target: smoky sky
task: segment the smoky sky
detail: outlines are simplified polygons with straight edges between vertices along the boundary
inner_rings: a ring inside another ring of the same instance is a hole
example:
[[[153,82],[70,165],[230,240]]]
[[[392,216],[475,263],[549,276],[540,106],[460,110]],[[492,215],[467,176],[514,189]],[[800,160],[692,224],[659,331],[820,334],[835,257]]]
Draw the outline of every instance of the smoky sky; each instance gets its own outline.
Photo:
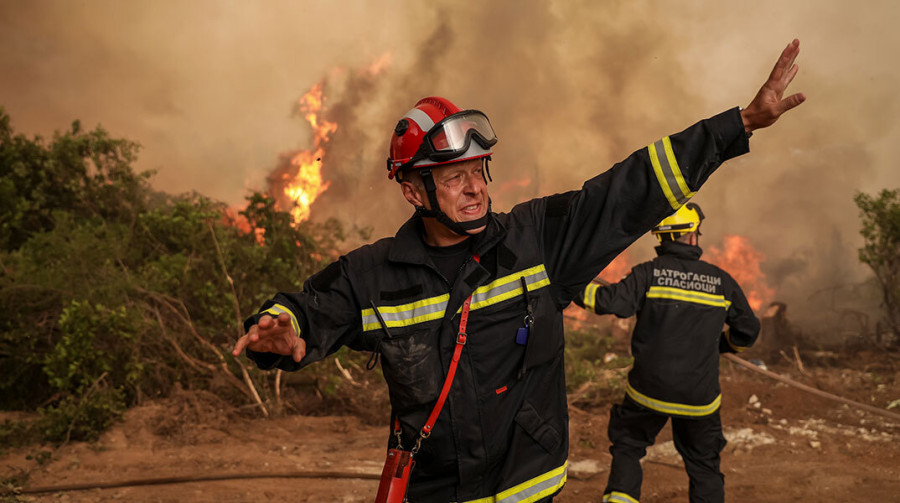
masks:
[[[766,257],[763,269],[781,297],[815,308],[815,291],[864,279],[867,273],[855,256],[861,241],[853,194],[900,187],[896,120],[900,71],[892,62],[900,47],[900,36],[893,26],[899,8],[891,1],[850,2],[554,1],[433,2],[391,1],[227,1],[155,2],[0,0],[0,101],[18,132],[48,136],[77,119],[143,145],[137,168],[157,170],[153,185],[172,194],[194,190],[237,206],[250,189],[265,189],[267,176],[290,151],[313,148],[310,127],[294,113],[297,99],[315,83],[324,83],[328,119],[339,124],[323,155],[323,177],[332,184],[313,206],[313,219],[336,217],[352,226],[373,228],[375,238],[390,235],[412,212],[394,182],[387,180],[385,166],[389,136],[398,119],[424,95],[445,96],[463,108],[478,108],[489,116],[500,139],[494,150],[492,195],[495,210],[505,211],[521,200],[575,188],[639,148],[708,116],[749,103],[785,45],[794,37],[801,39],[800,72],[788,92],[804,91],[809,100],[773,127],[754,134],[749,155],[725,163],[695,198],[707,215],[702,244],[718,244],[725,234],[744,234]],[[635,261],[652,257],[653,239],[645,236],[630,251]],[[377,73],[368,67],[377,60],[388,61]]]

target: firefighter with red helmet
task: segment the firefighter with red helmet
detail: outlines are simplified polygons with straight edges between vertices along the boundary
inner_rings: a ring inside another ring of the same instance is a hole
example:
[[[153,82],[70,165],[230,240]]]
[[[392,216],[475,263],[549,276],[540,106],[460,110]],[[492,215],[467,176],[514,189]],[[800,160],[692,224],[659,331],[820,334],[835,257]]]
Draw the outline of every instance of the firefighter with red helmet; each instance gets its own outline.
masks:
[[[719,268],[700,259],[702,251],[698,245],[703,212],[697,204],[687,203],[657,225],[651,232],[659,239],[658,258],[638,265],[620,282],[607,286],[590,283],[574,302],[598,314],[612,314],[624,318],[638,315],[631,341],[634,363],[629,375],[623,402],[612,407],[608,429],[612,464],[603,502],[632,503],[639,501],[642,479],[641,460],[661,429],[671,420],[674,444],[681,456],[690,479],[689,496],[691,502],[724,502],[724,477],[720,470],[720,453],[725,445],[719,410],[722,397],[718,380],[719,352],[740,352],[751,346],[759,335],[760,325],[740,287],[731,276]]]
[[[800,93],[784,98],[783,92],[794,76],[799,45],[796,40],[785,49],[768,80],[745,110],[735,107],[641,149],[576,190],[523,202],[505,214],[490,210],[488,161],[497,138],[485,113],[460,109],[444,98],[425,97],[400,119],[392,133],[387,169],[416,213],[392,236],[354,250],[308,279],[299,293],[278,293],[245,322],[246,333],[233,347],[235,357],[245,350],[261,369],[298,370],[346,346],[378,355],[389,391],[391,414],[388,457],[405,452],[404,473],[410,473],[407,498],[412,502],[549,501],[566,483],[568,442],[562,309],[621,251],[691,196],[723,161],[749,151],[749,132],[769,125],[805,99]]]
[[[415,208],[417,216],[423,217],[423,224],[431,227],[425,234],[426,240],[446,240],[458,242],[484,229],[490,212],[490,201],[487,196],[488,164],[492,153],[490,149],[498,140],[486,115],[478,110],[461,110],[448,100],[440,97],[425,97],[397,123],[390,144],[390,156],[387,160],[388,178],[396,179],[401,185],[404,196]],[[454,189],[463,187],[462,178],[451,165],[464,165],[478,172],[484,183],[468,187],[473,192],[462,200],[453,201],[448,199],[441,207],[438,194],[456,194]],[[451,191],[438,191],[438,182]],[[445,165],[450,169],[434,170]]]

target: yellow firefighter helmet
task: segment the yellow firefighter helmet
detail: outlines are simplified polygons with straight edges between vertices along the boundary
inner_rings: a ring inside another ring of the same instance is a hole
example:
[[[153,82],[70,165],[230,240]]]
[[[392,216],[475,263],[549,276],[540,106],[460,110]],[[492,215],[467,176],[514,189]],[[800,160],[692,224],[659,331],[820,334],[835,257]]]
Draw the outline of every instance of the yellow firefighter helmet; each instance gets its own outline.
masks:
[[[692,203],[687,203],[670,216],[662,220],[657,226],[652,229],[652,232],[660,241],[677,239],[685,234],[693,232],[699,232],[699,228],[702,221],[705,217],[698,204]]]

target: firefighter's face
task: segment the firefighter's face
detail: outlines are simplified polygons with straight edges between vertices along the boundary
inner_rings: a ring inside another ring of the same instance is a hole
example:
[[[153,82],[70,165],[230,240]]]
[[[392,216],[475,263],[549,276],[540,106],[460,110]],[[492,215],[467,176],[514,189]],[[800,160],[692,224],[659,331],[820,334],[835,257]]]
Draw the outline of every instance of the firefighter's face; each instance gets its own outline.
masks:
[[[436,194],[441,210],[451,219],[456,222],[463,222],[476,220],[486,215],[488,208],[488,192],[483,173],[483,159],[475,159],[439,167],[433,170],[433,176],[437,190]],[[425,207],[431,206],[425,193]],[[470,231],[470,233],[480,232],[484,227]]]
[[[483,162],[480,158],[433,168],[432,173],[436,188],[436,196],[442,212],[455,222],[463,222],[475,220],[485,216],[488,210],[489,195],[482,171]],[[431,210],[430,200],[419,172],[413,171],[405,174],[400,188],[408,202],[414,206],[423,206]],[[425,224],[429,234],[434,234],[433,238],[443,236],[449,239],[441,239],[441,246],[455,242],[460,237],[442,224],[427,218]],[[485,226],[468,230],[468,234],[477,234],[484,230]]]

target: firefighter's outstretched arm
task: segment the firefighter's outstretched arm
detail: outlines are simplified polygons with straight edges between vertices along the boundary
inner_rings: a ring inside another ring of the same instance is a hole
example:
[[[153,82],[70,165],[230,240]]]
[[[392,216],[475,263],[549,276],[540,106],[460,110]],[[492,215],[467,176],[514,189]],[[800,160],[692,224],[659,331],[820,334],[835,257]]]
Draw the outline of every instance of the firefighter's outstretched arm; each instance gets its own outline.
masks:
[[[768,127],[777,121],[782,114],[798,106],[805,101],[806,97],[801,93],[796,93],[785,98],[783,96],[788,86],[797,73],[799,67],[794,63],[800,51],[799,40],[794,39],[783,51],[768,78],[749,105],[740,112],[746,132],[749,133],[757,129]]]
[[[649,279],[646,266],[642,264],[637,266],[624,278],[620,282],[612,284],[598,278],[599,283],[589,283],[583,290],[581,294],[573,300],[576,304],[597,314],[613,314],[621,318],[626,318],[634,315],[642,306]]]
[[[232,354],[237,357],[246,349],[263,353],[272,353],[291,357],[296,362],[300,362],[306,353],[306,342],[298,336],[292,325],[290,316],[286,313],[280,313],[277,318],[267,315],[263,315],[257,324],[251,326],[245,335],[239,338],[233,349]]]

